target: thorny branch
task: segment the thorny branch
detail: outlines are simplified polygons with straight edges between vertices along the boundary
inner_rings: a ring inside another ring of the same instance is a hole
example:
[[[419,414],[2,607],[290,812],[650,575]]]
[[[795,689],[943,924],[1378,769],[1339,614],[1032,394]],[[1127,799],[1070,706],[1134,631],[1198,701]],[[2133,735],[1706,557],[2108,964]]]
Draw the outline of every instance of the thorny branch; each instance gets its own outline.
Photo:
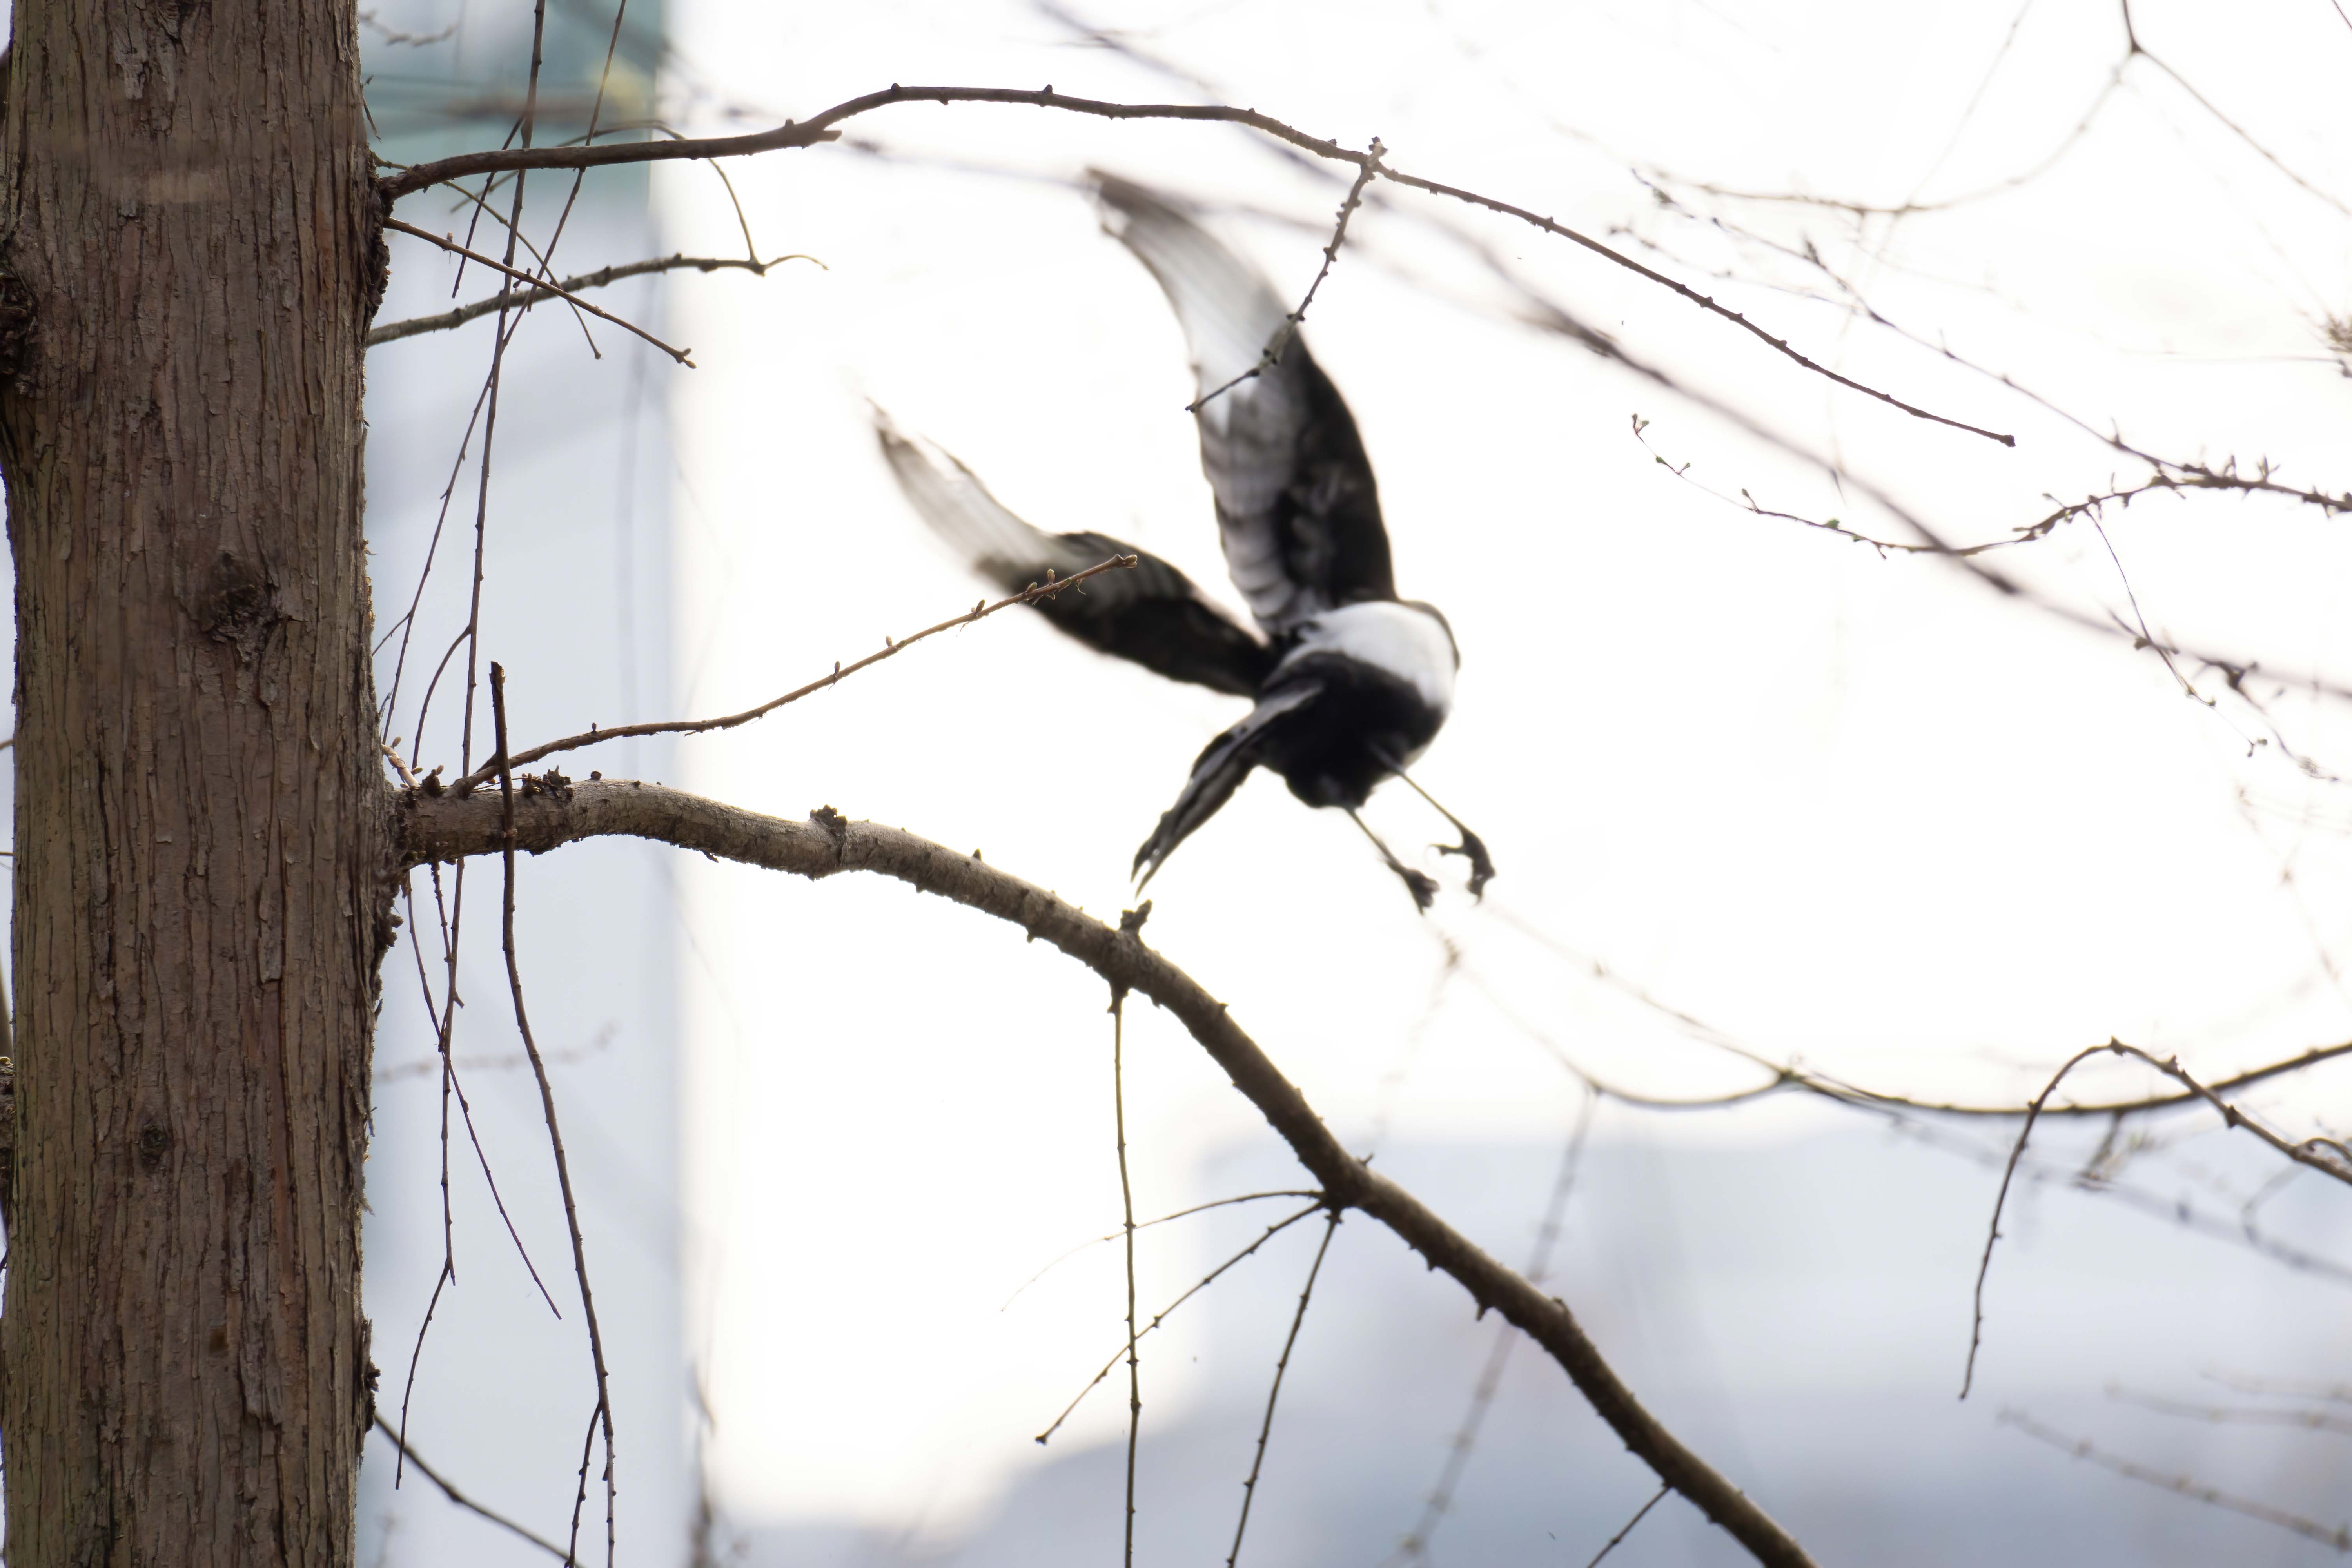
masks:
[[[1328,1213],[1326,1230],[1318,1247],[1272,1378],[1250,1471],[1244,1484],[1244,1497],[1225,1568],[1235,1568],[1257,1485],[1260,1479],[1282,1383],[1306,1317],[1320,1269],[1344,1213],[1335,1207]]]
[[[895,642],[886,637],[883,649],[845,665],[836,664],[832,673],[788,691],[767,702],[736,713],[706,720],[651,722],[591,731],[527,749],[509,759],[516,769],[557,753],[617,739],[664,734],[689,734],[730,729],[754,721],[780,708],[833,686],[845,677],[884,660],[932,636],[983,619],[1013,605],[1038,603],[1108,571],[1135,567],[1139,557],[1130,554],[1113,557],[1066,577],[1054,578],[993,602],[982,602],[971,610]],[[495,761],[446,786],[452,794],[467,795],[497,774]],[[427,792],[441,786],[428,779]]]
[[[549,285],[541,282],[518,295],[490,296],[445,312],[404,320],[372,328],[365,342],[369,347],[419,335],[454,329],[501,309],[526,309],[557,297],[571,300],[580,292],[639,276],[691,268],[707,273],[721,269],[741,269],[763,277],[767,270],[796,258],[824,266],[817,258],[795,252],[763,262],[747,258],[689,257],[681,254],[625,264],[617,264]]]
[[[2297,1142],[2288,1141],[2195,1079],[2173,1058],[2160,1059],[2143,1050],[2112,1039],[2105,1044],[2084,1048],[2063,1065],[2028,1107],[1997,1195],[1974,1290],[1970,1340],[1959,1398],[1966,1399],[1972,1385],[1974,1367],[1981,1340],[1984,1288],[1999,1231],[2000,1219],[2015,1171],[2043,1106],[2075,1066],[2103,1052],[2136,1058],[2181,1082],[2193,1097],[2211,1104],[2230,1128],[2247,1131],[2287,1158],[2352,1185],[2352,1150],[2335,1139],[2315,1138]]]
[[[1359,153],[1330,140],[1315,137],[1256,110],[1213,105],[1117,103],[1032,89],[894,85],[886,89],[843,101],[810,119],[748,135],[567,147],[511,148],[464,153],[396,171],[378,183],[385,205],[428,186],[478,174],[538,168],[584,168],[677,159],[703,160],[809,147],[839,138],[835,125],[861,114],[899,103],[991,103],[1035,107],[1114,120],[1175,120],[1244,124],[1318,157],[1364,168],[1381,156],[1377,151]],[[1396,184],[1509,216],[1570,242],[1739,328],[1813,374],[1916,417],[2014,447],[2016,437],[1928,411],[1830,369],[1739,312],[1598,240],[1522,206],[1381,165],[1380,174]]]
[[[1247,381],[1255,380],[1280,363],[1282,356],[1297,336],[1306,315],[1344,243],[1350,219],[1360,204],[1366,188],[1379,171],[1383,147],[1376,136],[1370,142],[1360,171],[1338,211],[1335,231],[1322,251],[1323,261],[1297,307],[1286,314],[1283,324],[1267,342],[1255,364],[1186,405],[1184,412],[1194,415],[1217,397]]]
[[[849,869],[877,872],[1008,921],[1085,963],[1113,986],[1145,995],[1173,1014],[1314,1174],[1331,1208],[1356,1208],[1386,1226],[1464,1288],[1482,1310],[1495,1310],[1542,1345],[1631,1451],[1759,1561],[1781,1568],[1810,1568],[1811,1558],[1786,1531],[1659,1422],[1624,1384],[1565,1304],[1483,1251],[1398,1184],[1350,1154],[1298,1091],[1210,993],[1140,941],[986,863],[898,829],[846,819],[827,806],[797,824],[656,785],[600,780],[504,802],[392,790],[403,853],[412,864],[519,848],[541,852],[580,838],[617,834],[646,837],[743,863],[821,879]]]
[[[2332,1528],[2257,1501],[2235,1497],[2197,1481],[2184,1473],[2167,1473],[2100,1450],[2088,1440],[2071,1438],[2016,1409],[2004,1409],[1998,1419],[2036,1439],[2122,1476],[2167,1489],[2196,1501],[2236,1512],[2289,1531],[2342,1553],[2352,1552],[2352,1525],[2340,1524]]]

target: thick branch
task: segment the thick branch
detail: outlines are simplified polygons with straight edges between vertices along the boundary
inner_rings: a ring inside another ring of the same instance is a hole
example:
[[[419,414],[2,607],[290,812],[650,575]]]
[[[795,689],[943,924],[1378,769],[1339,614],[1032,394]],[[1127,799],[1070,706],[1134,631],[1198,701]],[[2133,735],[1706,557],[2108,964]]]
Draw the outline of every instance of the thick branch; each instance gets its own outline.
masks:
[[[898,829],[845,819],[827,806],[803,823],[771,817],[659,785],[603,780],[542,790],[513,802],[514,846],[538,853],[580,838],[615,835],[646,837],[748,864],[818,879],[850,870],[874,871],[1009,921],[1089,966],[1115,988],[1140,993],[1176,1016],[1290,1146],[1336,1206],[1357,1208],[1387,1226],[1467,1290],[1482,1310],[1494,1309],[1543,1346],[1633,1453],[1764,1563],[1797,1568],[1812,1562],[1792,1537],[1660,1424],[1618,1377],[1565,1305],[1475,1246],[1410,1194],[1348,1152],[1297,1090],[1206,990],[1138,938],[1096,921],[1056,897],[982,861]],[[505,848],[500,800],[483,793],[463,797],[396,792],[401,854],[409,865],[499,852]]]
[[[1809,357],[1744,314],[1547,216],[1484,195],[1397,171],[1381,162],[1379,149],[1360,153],[1330,140],[1312,136],[1253,109],[1192,104],[1131,104],[1072,97],[1053,90],[897,85],[844,101],[808,120],[735,137],[478,151],[411,166],[383,178],[378,188],[386,205],[426,186],[479,174],[535,168],[583,168],[677,159],[705,160],[806,147],[838,138],[837,123],[880,108],[906,102],[987,103],[1028,106],[1113,120],[1177,120],[1233,123],[1250,127],[1323,159],[1370,168],[1397,184],[1512,217],[1581,247],[1740,328],[1803,368],[1909,415],[2015,447],[2016,437],[1931,412],[1853,379]]]
[[[407,319],[372,328],[366,341],[368,347],[430,332],[451,330],[501,309],[519,310],[635,277],[691,268],[707,273],[720,269],[743,269],[762,277],[767,269],[791,259],[817,260],[814,257],[794,254],[762,262],[748,258],[703,258],[675,255],[608,267],[551,285],[543,283],[520,292],[485,298],[436,314]]]

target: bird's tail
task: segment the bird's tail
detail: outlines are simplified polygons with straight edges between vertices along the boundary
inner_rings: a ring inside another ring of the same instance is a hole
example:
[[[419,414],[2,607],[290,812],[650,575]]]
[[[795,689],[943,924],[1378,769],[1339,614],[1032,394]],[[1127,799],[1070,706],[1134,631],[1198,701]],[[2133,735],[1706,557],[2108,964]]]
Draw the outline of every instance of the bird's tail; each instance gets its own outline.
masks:
[[[1248,716],[1213,740],[1199,756],[1176,803],[1162,815],[1152,834],[1138,850],[1133,866],[1139,892],[1179,844],[1222,808],[1257,763],[1267,731],[1276,721],[1317,696],[1322,688],[1309,682],[1265,697]]]

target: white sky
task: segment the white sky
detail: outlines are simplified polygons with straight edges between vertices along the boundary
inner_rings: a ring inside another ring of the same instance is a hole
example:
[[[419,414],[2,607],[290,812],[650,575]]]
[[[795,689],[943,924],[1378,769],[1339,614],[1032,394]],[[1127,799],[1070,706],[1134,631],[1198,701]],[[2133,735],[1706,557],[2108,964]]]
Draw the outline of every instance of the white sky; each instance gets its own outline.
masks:
[[[1528,939],[1531,927],[1765,1050],[1890,1089],[2022,1099],[2064,1055],[2114,1033],[2218,1073],[2352,1033],[2346,985],[2326,966],[2347,933],[2344,789],[2298,775],[2242,702],[2191,703],[2158,658],[2003,601],[1956,570],[1751,515],[1674,479],[1629,429],[1716,490],[1903,539],[1898,522],[1691,402],[1524,326],[1482,266],[1413,214],[1457,226],[1625,348],[1897,495],[1955,540],[1991,540],[2135,467],[1991,381],[1801,298],[1707,276],[1800,279],[1803,269],[1659,208],[1626,170],[1887,203],[1964,194],[2034,167],[2080,121],[2123,53],[2113,6],[1376,4],[1108,5],[1093,14],[1270,114],[1604,236],[1626,226],[1683,258],[1676,271],[1852,375],[2021,440],[2014,453],[1843,393],[1661,290],[1527,227],[1401,192],[1360,217],[1307,331],[1356,414],[1379,475],[1402,592],[1444,606],[1465,650],[1458,708],[1418,776],[1486,837],[1503,871],[1483,910],[1449,886],[1424,922],[1339,815],[1310,813],[1262,774],[1155,881],[1150,937],[1217,994],[1355,1144],[1386,1110],[1397,1137],[1554,1139],[1578,1100],[1572,1082],[1481,995],[1480,983],[1612,1079],[1651,1093],[1708,1093],[1753,1078]],[[1085,972],[983,919],[874,879],[808,885],[692,863],[690,1189],[710,1243],[689,1260],[721,1492],[739,1510],[952,1527],[1035,1453],[1027,1439],[1117,1340],[1115,1260],[1105,1247],[997,1310],[1038,1266],[1116,1221],[1103,993]],[[898,499],[865,431],[865,395],[958,453],[1034,523],[1127,537],[1227,593],[1191,426],[1182,342],[1154,286],[1063,182],[1090,164],[1297,220],[1216,219],[1285,291],[1304,289],[1337,197],[1234,128],[1092,122],[1026,109],[901,107],[846,128],[908,156],[887,163],[839,147],[739,163],[730,171],[760,247],[827,263],[679,282],[669,319],[704,367],[673,384],[685,710],[741,707],[970,605],[980,591]],[[2063,161],[2017,193],[1855,236],[1835,212],[1732,204],[1706,208],[1822,257],[1887,317],[2170,456],[2280,460],[2289,479],[2342,487],[2347,384],[2318,343],[2318,318],[2352,310],[2345,212],[2296,188],[2143,58]],[[1124,868],[1199,748],[1239,706],[1093,656],[1011,615],[926,647],[761,725],[688,744],[683,784],[784,816],[828,803],[986,856],[1108,918],[1129,900]],[[1194,96],[1011,4],[783,7],[707,0],[673,10],[691,125],[805,112],[890,81],[1038,85],[1130,101]],[[2117,558],[2150,625],[2299,677],[2352,674],[2342,640],[2343,527],[2277,503],[2154,500],[2058,534],[1991,561],[2076,605],[2128,614]],[[2142,38],[2313,185],[2352,194],[2352,133],[2338,109],[2352,34],[2324,5],[2136,6]],[[1177,1028],[1145,1007],[1129,1022],[1128,1097],[1140,1210],[1192,1203],[1209,1151],[1268,1135]],[[656,187],[678,249],[737,250],[736,218],[707,167],[663,165]],[[1782,1104],[1645,1126],[1666,1139],[1779,1139],[1830,1113]],[[2352,763],[2345,710],[2289,696],[2273,707],[2294,744],[2332,767]],[[1181,1289],[1203,1260],[1173,1229],[1144,1250],[1145,1297]],[[2344,1093],[2342,1074],[2260,1101],[2300,1131]],[[1384,793],[1370,815],[1400,847],[1442,837],[1411,796]],[[1431,1009],[1445,934],[1469,966]],[[1118,1401],[1103,1398],[1078,1436],[1107,1435]]]

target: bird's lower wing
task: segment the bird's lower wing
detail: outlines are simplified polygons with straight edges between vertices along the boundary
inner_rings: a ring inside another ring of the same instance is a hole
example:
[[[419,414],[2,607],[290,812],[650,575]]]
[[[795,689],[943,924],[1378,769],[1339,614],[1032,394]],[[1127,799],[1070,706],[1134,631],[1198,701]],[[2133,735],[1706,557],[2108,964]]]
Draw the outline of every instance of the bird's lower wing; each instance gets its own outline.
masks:
[[[1208,598],[1174,565],[1116,539],[1095,532],[1046,533],[1004,508],[971,471],[950,453],[907,438],[877,409],[877,432],[886,459],[909,502],[929,525],[996,586],[1008,593],[1076,574],[1118,554],[1136,555],[1135,568],[1101,574],[1076,587],[1035,601],[1034,607],[1059,629],[1098,650],[1135,662],[1167,677],[1237,695],[1254,696],[1275,658],[1267,644]]]

